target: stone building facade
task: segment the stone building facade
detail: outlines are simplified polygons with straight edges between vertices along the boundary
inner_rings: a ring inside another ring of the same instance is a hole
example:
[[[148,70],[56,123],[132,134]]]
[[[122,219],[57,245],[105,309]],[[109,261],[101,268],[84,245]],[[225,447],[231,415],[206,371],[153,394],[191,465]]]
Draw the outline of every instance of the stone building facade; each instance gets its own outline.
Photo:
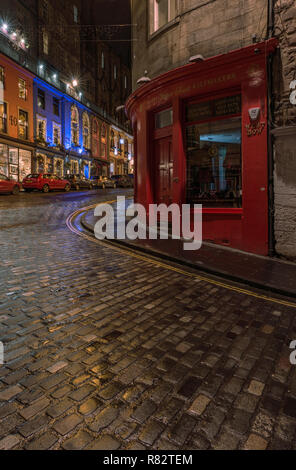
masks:
[[[273,62],[274,113],[273,117],[274,155],[274,233],[276,253],[292,259],[296,259],[296,5],[294,0],[276,0],[274,13],[275,23],[275,34],[279,41],[279,47],[278,52]]]
[[[222,0],[131,0],[132,7],[133,39],[134,37],[132,54],[133,62],[133,89],[135,89],[137,80],[144,75],[146,69],[150,79],[164,72],[188,63],[190,57],[199,54],[205,57],[215,56],[251,44],[253,40],[259,41],[267,36],[268,0],[246,0],[242,1]]]

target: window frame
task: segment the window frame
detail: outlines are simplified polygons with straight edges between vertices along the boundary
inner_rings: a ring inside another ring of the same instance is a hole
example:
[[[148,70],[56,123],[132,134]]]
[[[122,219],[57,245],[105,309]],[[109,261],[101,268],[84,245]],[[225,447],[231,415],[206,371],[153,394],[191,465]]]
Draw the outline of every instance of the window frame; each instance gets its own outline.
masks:
[[[3,100],[3,101],[0,102],[0,106],[3,105],[4,105],[4,113],[6,110],[6,116],[5,118],[1,118],[3,123],[4,120],[5,122],[5,128],[1,129],[0,127],[0,132],[6,134],[8,133],[8,102],[7,102]],[[6,130],[3,130],[4,129]]]
[[[37,115],[36,118],[36,137],[38,140],[46,142],[47,140],[47,118],[43,116],[39,115]],[[39,130],[39,123],[42,122],[44,123],[44,136],[42,137],[40,137]]]
[[[18,77],[18,98],[23,100],[26,101],[27,101],[27,95],[28,91],[27,86],[27,82],[24,78],[20,77]],[[23,90],[21,90],[21,82],[23,82]],[[24,91],[24,96],[21,96],[22,91]]]
[[[90,121],[88,113],[85,110],[82,115],[82,126],[83,142],[83,146],[84,148],[89,150],[90,148]],[[85,132],[86,130],[87,128],[87,133]]]
[[[18,108],[18,137],[22,140],[28,140],[29,134],[29,112],[21,108]],[[20,134],[20,113],[22,113],[26,114],[27,118],[25,126],[26,131],[25,133],[25,137],[22,137]]]
[[[61,124],[57,123],[58,122],[53,122],[52,127],[52,141],[53,145],[57,147],[57,146],[61,145]],[[58,143],[55,143],[55,137],[54,133],[57,128],[58,130]]]
[[[46,95],[44,90],[40,88],[38,88],[37,91],[37,107],[40,109],[45,110],[46,108]],[[39,101],[40,95],[42,96],[42,101],[44,98],[44,107],[39,105]]]
[[[160,33],[176,23],[180,21],[178,20],[179,4],[179,0],[167,0],[167,14],[168,18],[167,22],[160,26],[156,24],[157,12],[156,14],[157,4],[160,0],[148,0],[148,36],[151,37]],[[174,4],[174,13],[171,12],[172,4]]]

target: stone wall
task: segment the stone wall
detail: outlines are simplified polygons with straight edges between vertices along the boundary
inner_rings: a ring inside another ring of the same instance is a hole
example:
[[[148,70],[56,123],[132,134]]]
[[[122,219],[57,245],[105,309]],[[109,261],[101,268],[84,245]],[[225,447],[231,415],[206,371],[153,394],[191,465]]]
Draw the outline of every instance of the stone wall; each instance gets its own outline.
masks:
[[[290,101],[291,92],[290,85],[292,81],[296,79],[296,5],[294,0],[276,0],[275,5],[275,35],[279,38],[280,46],[273,65],[274,103],[274,131],[275,141],[274,164],[274,187],[275,221],[274,228],[276,253],[291,259],[296,259],[296,104],[293,105]]]
[[[177,16],[171,24],[151,36],[149,32],[148,9],[148,0],[132,0],[132,11],[133,15],[132,22],[136,25],[133,29],[133,89],[135,89],[137,80],[142,76],[146,70],[151,78],[176,67],[186,64],[192,55],[201,54],[205,57],[209,57],[251,44],[255,34],[259,40],[265,38],[267,25],[267,0],[207,0],[177,0]]]

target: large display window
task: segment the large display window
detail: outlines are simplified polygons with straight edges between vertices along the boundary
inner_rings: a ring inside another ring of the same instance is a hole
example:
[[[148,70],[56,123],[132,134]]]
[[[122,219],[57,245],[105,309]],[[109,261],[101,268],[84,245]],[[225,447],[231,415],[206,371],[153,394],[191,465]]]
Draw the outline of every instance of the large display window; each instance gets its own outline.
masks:
[[[0,144],[0,173],[4,174],[8,177],[20,182],[31,172],[31,168],[32,152],[21,148],[14,147],[10,147],[4,144]]]
[[[241,109],[241,99],[239,94],[230,97],[190,104],[186,106],[186,149],[187,175],[186,198],[188,204],[201,204],[205,207],[225,208],[242,208],[242,153],[241,148],[242,142],[241,119],[240,115]]]

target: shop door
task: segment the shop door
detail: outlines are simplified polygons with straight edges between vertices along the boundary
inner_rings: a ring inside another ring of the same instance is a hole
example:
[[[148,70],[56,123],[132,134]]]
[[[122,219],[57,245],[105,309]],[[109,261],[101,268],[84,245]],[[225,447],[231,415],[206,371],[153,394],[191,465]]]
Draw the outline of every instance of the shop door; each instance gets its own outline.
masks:
[[[158,204],[163,203],[169,205],[171,204],[173,199],[172,194],[173,184],[173,166],[172,143],[172,137],[170,136],[155,141],[156,172],[156,201]]]

